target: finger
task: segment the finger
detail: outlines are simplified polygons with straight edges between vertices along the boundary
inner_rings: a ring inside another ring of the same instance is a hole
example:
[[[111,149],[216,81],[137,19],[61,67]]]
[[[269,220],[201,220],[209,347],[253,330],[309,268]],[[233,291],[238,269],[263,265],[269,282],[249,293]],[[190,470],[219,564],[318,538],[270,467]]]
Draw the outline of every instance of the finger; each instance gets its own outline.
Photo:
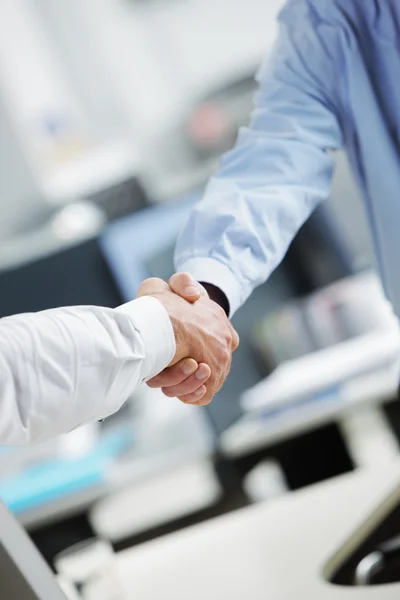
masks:
[[[147,385],[152,388],[160,388],[174,386],[179,384],[184,381],[198,369],[198,363],[193,359],[189,358],[185,358],[174,365],[165,369],[159,374],[148,381]]]
[[[197,389],[194,393],[181,396],[178,397],[179,400],[186,404],[196,405],[200,406],[202,401],[202,399],[206,394],[207,391],[206,386],[202,385],[201,387]]]
[[[203,296],[208,297],[207,293],[203,286],[196,281],[187,273],[176,273],[170,278],[169,283],[170,287],[176,294],[189,301],[194,302],[198,300]]]
[[[221,373],[216,375],[212,371],[210,377],[207,382],[207,386],[204,385],[193,393],[183,396],[179,395],[178,399],[185,403],[198,406],[205,406],[212,402],[215,395],[221,388],[230,370],[231,361],[230,360]]]
[[[137,293],[137,297],[149,295],[169,290],[169,287],[167,283],[161,279],[157,278],[150,278],[143,281],[139,288]]]
[[[238,348],[239,344],[240,341],[239,336],[235,329],[231,326],[232,336],[232,345],[231,343],[232,352],[236,350]]]
[[[194,393],[198,389],[208,380],[211,374],[211,369],[207,364],[201,363],[195,373],[177,385],[161,388],[164,394],[169,397],[176,397]]]

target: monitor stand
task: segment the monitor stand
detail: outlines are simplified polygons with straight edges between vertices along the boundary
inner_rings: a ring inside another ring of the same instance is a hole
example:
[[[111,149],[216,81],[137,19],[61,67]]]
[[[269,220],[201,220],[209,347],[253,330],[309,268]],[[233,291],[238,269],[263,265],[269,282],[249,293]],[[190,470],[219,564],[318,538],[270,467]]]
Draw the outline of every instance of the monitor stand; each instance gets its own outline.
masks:
[[[0,501],[0,594],[1,600],[66,600],[65,596],[58,585],[53,573],[36,548],[25,531],[16,519]]]

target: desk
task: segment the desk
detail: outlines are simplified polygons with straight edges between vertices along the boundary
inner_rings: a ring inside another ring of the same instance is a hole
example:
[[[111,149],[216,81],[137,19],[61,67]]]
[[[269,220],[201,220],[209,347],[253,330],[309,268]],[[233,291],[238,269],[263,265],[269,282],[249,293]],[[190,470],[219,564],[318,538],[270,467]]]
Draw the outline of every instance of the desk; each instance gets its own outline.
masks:
[[[393,493],[400,481],[400,462],[394,461],[384,469],[360,471],[294,493],[269,503],[253,506],[120,553],[118,560],[119,571],[126,590],[126,597],[147,600],[161,597],[167,600],[251,600],[304,600],[355,600],[368,598],[379,600],[399,600],[400,584],[371,588],[348,588],[331,585],[324,580],[323,573],[345,542],[352,538],[360,527],[365,527],[373,511]]]
[[[221,450],[227,457],[236,458],[255,452],[261,449],[324,425],[330,422],[339,422],[352,414],[356,414],[362,407],[378,407],[393,400],[396,396],[398,385],[398,369],[396,365],[378,369],[376,372],[358,377],[346,385],[345,393],[339,399],[336,390],[326,393],[322,402],[320,397],[315,401],[292,406],[274,416],[267,418],[262,418],[262,411],[246,414],[222,434],[220,440]]]
[[[29,529],[34,530],[86,511],[99,501],[132,488],[138,492],[152,481],[156,481],[186,465],[203,461],[207,464],[212,453],[212,441],[208,425],[202,414],[180,403],[165,403],[165,398],[159,390],[152,390],[146,386],[142,391],[142,402],[148,401],[152,406],[151,410],[158,411],[158,421],[142,416],[134,425],[129,407],[105,423],[93,435],[81,428],[57,442],[24,448],[0,450],[0,497],[18,517],[21,523]]]

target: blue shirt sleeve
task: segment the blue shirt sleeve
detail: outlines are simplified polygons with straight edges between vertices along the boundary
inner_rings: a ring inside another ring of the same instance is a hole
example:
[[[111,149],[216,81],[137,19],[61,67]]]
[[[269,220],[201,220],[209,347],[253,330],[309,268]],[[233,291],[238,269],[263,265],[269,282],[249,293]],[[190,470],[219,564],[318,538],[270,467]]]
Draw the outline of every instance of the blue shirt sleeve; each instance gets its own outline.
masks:
[[[177,270],[189,271],[196,279],[219,286],[228,297],[231,315],[245,301],[255,287],[266,280],[282,259],[293,237],[318,203],[329,195],[333,166],[333,160],[328,150],[340,148],[342,137],[338,119],[338,60],[340,40],[337,29],[315,12],[315,8],[305,0],[291,0],[280,14],[280,34],[271,54],[258,72],[259,90],[255,98],[255,105],[249,127],[241,130],[235,148],[223,157],[219,170],[209,183],[203,200],[196,206],[179,238],[175,256]]]

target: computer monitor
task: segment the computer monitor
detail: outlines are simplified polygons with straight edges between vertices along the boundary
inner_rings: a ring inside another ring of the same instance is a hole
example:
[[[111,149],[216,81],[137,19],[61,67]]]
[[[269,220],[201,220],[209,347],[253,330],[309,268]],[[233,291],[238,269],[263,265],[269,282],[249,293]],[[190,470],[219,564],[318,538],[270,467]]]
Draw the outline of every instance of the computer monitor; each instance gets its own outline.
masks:
[[[52,572],[22,527],[0,500],[0,596],[2,600],[66,600],[65,594],[61,590]]]
[[[125,301],[129,301],[136,297],[138,288],[143,280],[152,275],[168,279],[173,272],[173,263],[172,259],[173,249],[179,232],[187,220],[194,205],[201,197],[201,192],[194,192],[182,198],[170,203],[151,207],[124,218],[108,226],[101,237],[100,242],[103,253],[120,291]],[[153,271],[153,260],[157,261],[161,257],[159,270]]]
[[[13,269],[0,272],[0,317],[19,313],[32,312],[64,306],[89,304],[112,307],[119,305],[123,301],[121,295],[109,270],[100,248],[97,237],[83,242],[77,245]]]

